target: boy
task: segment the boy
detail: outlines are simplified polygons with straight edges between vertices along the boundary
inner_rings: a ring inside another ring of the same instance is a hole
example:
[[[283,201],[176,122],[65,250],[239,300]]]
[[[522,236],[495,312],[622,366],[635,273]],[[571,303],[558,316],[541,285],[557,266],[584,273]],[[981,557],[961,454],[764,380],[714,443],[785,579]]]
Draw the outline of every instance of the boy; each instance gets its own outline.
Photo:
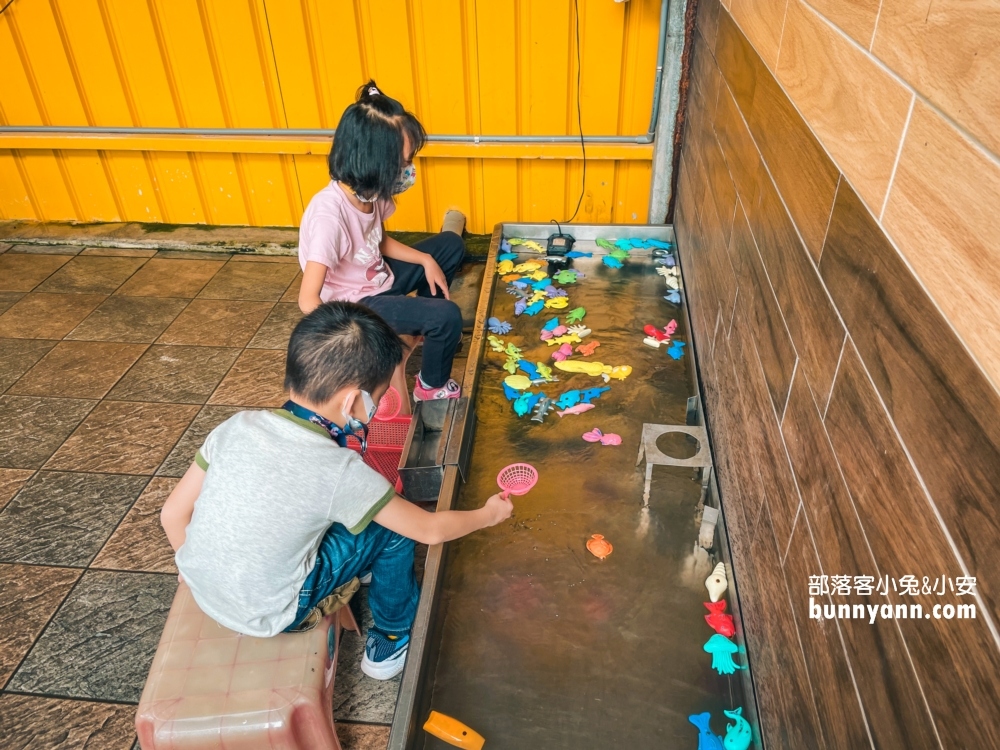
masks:
[[[163,507],[160,519],[176,555],[177,568],[201,609],[223,626],[249,635],[262,637],[314,627],[333,598],[334,590],[371,571],[369,600],[374,622],[367,639],[361,671],[376,679],[390,679],[402,670],[419,594],[413,571],[414,540],[431,545],[451,540],[510,518],[513,504],[494,494],[476,511],[427,512],[397,496],[387,480],[365,465],[357,453],[344,447],[347,434],[363,432],[402,357],[403,343],[387,323],[369,309],[347,301],[322,304],[298,323],[288,345],[285,386],[291,398],[280,411],[241,411],[212,431]]]

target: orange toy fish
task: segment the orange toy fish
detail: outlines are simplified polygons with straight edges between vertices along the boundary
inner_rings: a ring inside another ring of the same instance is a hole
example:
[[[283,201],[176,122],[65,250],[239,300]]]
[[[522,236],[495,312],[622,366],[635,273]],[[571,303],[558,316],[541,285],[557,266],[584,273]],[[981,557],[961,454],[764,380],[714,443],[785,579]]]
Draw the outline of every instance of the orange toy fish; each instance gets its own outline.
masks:
[[[704,606],[709,610],[710,614],[705,616],[706,621],[711,628],[717,633],[728,637],[735,635],[735,630],[733,616],[723,613],[726,608],[726,602],[724,599],[717,602],[704,602]]]

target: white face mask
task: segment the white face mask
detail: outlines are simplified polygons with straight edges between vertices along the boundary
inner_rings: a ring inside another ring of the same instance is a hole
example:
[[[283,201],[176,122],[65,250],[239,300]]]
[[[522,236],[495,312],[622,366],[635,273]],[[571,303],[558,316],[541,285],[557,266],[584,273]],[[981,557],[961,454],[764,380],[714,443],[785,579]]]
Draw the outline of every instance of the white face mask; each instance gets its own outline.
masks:
[[[361,399],[367,414],[367,418],[364,423],[350,415],[347,410],[346,403],[343,412],[345,419],[345,426],[351,430],[356,431],[361,429],[370,422],[377,410],[377,406],[374,402],[372,397],[366,390],[360,390]]]
[[[392,191],[395,196],[407,190],[415,184],[416,176],[416,167],[411,164],[403,169],[399,178]]]

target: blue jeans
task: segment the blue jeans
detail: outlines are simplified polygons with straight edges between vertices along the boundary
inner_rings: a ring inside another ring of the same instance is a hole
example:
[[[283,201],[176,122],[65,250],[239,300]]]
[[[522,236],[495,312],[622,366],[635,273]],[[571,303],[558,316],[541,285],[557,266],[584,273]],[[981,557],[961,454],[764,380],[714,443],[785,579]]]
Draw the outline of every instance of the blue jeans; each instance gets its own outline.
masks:
[[[373,574],[368,599],[376,628],[389,635],[403,635],[409,632],[414,619],[419,598],[419,592],[414,573],[414,542],[372,521],[360,534],[353,535],[341,523],[334,523],[327,531],[320,543],[314,568],[308,575],[300,591],[298,608],[294,622],[285,631],[291,631],[301,623],[317,605],[337,588],[370,570]]]

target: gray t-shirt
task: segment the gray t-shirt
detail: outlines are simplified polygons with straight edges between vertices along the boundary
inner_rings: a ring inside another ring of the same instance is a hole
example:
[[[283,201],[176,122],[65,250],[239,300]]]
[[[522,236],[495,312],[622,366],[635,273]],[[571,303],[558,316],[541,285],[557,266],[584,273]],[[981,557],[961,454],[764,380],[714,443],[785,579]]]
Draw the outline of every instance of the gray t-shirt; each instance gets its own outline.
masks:
[[[357,452],[338,446],[322,428],[283,411],[241,411],[214,429],[207,437],[195,460],[207,472],[186,533],[186,541],[176,553],[176,563],[200,608],[221,625],[250,636],[273,636],[292,624],[297,610],[299,590],[314,565],[321,538],[333,523],[341,523],[353,534],[359,534],[395,494],[387,480],[363,463]]]

